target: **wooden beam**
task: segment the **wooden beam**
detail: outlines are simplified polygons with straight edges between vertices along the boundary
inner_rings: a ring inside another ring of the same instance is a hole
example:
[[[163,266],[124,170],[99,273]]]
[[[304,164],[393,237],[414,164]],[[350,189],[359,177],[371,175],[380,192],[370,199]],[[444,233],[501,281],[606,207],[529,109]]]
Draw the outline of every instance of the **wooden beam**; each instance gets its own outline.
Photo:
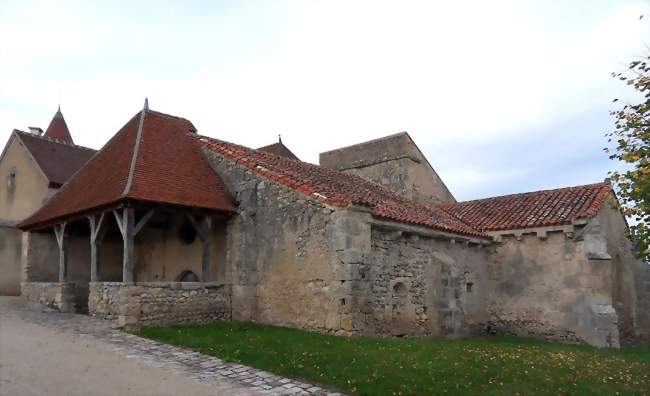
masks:
[[[154,213],[154,209],[151,209],[139,220],[135,226],[134,231],[134,236],[138,234],[144,226],[150,219],[153,215]]]
[[[91,282],[99,282],[99,248],[100,240],[99,236],[103,237],[106,233],[102,231],[108,227],[102,227],[104,218],[104,213],[101,213],[98,220],[95,214],[88,217],[90,228],[90,237],[91,259]]]
[[[55,235],[57,242],[59,254],[59,274],[58,278],[59,282],[66,282],[68,273],[67,264],[68,244],[68,240],[65,235],[66,222],[58,225],[57,224],[54,228]]]
[[[192,214],[188,212],[184,212],[187,218],[190,222],[197,233],[201,241],[205,242],[206,235],[202,225],[199,225],[196,220]]]

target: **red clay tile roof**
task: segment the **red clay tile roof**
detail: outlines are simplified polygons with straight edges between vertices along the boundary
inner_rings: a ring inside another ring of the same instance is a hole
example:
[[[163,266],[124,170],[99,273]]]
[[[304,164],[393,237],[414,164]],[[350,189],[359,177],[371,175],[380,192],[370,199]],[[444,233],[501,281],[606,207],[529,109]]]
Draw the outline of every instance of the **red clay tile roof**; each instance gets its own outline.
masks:
[[[44,136],[48,138],[53,139],[72,144],[74,143],[64,118],[59,108],[57,112],[54,116],[49,125],[44,135]]]
[[[258,148],[257,150],[259,150],[271,153],[295,160],[299,160],[299,158],[284,145],[281,140],[277,143]]]
[[[127,200],[141,200],[230,212],[234,210],[233,202],[220,179],[210,167],[195,140],[189,137],[195,133],[195,127],[187,120],[149,110],[142,110],[121,128],[113,138],[36,213],[18,226],[24,229],[42,228],[58,221]]]
[[[309,197],[333,206],[344,207],[350,204],[364,205],[370,208],[373,216],[427,227],[447,232],[476,237],[487,237],[438,208],[423,205],[401,197],[380,185],[368,181],[357,176],[329,169],[324,167],[290,159],[271,153],[252,149],[222,141],[197,135],[204,147],[278,183],[302,193]]]
[[[570,224],[574,220],[592,218],[599,212],[608,196],[614,192],[606,182],[587,185],[494,197],[441,206],[449,213],[478,230],[483,232],[490,231],[509,230]]]
[[[88,148],[58,141],[52,140],[48,138],[27,133],[16,130],[15,132],[17,136],[31,154],[51,185],[56,186],[61,186],[76,172],[94,155],[96,151]]]

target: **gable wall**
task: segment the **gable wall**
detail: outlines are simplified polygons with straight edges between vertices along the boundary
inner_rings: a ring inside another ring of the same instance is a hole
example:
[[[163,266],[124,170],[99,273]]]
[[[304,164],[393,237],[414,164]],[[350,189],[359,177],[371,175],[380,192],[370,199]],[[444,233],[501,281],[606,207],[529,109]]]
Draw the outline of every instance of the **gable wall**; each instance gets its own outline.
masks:
[[[594,247],[589,235],[578,237],[578,232],[588,233],[588,229],[576,230],[576,235],[559,231],[549,232],[544,239],[534,234],[525,234],[518,238],[514,236],[504,236],[502,242],[496,244],[488,263],[488,273],[491,291],[489,305],[490,320],[488,330],[495,333],[531,336],[554,340],[584,343],[601,346],[619,346],[619,337],[617,325],[618,319],[612,300],[612,260],[588,259],[588,254],[601,253],[598,245]]]
[[[30,157],[27,151],[15,136],[11,136],[4,156],[0,162],[0,222],[11,222],[15,223],[21,221],[30,215],[42,205],[45,199],[49,197],[48,182],[39,170],[38,166]],[[8,186],[8,176],[12,169],[16,169],[16,181],[14,189]]]

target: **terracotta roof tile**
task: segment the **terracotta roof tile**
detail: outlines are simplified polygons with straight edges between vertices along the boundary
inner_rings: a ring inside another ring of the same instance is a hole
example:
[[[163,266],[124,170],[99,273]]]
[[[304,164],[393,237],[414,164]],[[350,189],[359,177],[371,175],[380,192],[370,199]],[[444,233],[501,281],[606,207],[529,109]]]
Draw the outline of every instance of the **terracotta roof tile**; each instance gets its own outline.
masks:
[[[234,210],[232,199],[225,189],[222,182],[210,167],[195,140],[189,136],[195,133],[195,128],[188,120],[144,109],[126,123],[109,142],[38,211],[18,226],[25,229],[36,228],[107,205],[126,200],[141,200],[230,212]],[[142,130],[138,133],[142,121]]]
[[[606,199],[613,191],[609,185],[604,183],[587,185],[494,197],[441,206],[449,213],[478,230],[484,232],[570,224],[575,220],[593,218],[602,207]]]
[[[455,218],[439,208],[423,205],[401,197],[380,185],[368,181],[357,176],[333,170],[323,167],[283,157],[275,154],[257,150],[210,138],[198,136],[204,147],[278,183],[294,189],[312,198],[333,206],[344,207],[350,204],[356,204],[369,207],[373,216],[427,227],[439,230],[468,236],[485,237],[484,235]]]
[[[56,186],[62,185],[90,159],[94,155],[96,151],[88,148],[50,139],[43,136],[39,136],[15,130],[15,132],[20,140],[31,154],[34,159],[50,183]]]
[[[65,120],[59,108],[57,112],[54,116],[49,125],[44,135],[45,137],[56,140],[72,144],[74,144],[73,140],[70,133]]]

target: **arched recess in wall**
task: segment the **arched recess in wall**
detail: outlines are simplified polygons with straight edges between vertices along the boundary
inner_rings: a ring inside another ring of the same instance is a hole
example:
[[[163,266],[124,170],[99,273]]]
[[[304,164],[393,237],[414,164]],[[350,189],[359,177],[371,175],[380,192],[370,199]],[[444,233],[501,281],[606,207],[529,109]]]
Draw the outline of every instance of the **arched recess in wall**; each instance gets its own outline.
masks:
[[[410,325],[409,321],[408,306],[408,288],[404,282],[397,282],[392,286],[391,317],[391,322],[390,326],[392,335],[397,336],[403,336],[408,334]]]
[[[176,281],[181,282],[198,282],[199,280],[198,276],[192,271],[188,270],[184,270],[177,276]]]

